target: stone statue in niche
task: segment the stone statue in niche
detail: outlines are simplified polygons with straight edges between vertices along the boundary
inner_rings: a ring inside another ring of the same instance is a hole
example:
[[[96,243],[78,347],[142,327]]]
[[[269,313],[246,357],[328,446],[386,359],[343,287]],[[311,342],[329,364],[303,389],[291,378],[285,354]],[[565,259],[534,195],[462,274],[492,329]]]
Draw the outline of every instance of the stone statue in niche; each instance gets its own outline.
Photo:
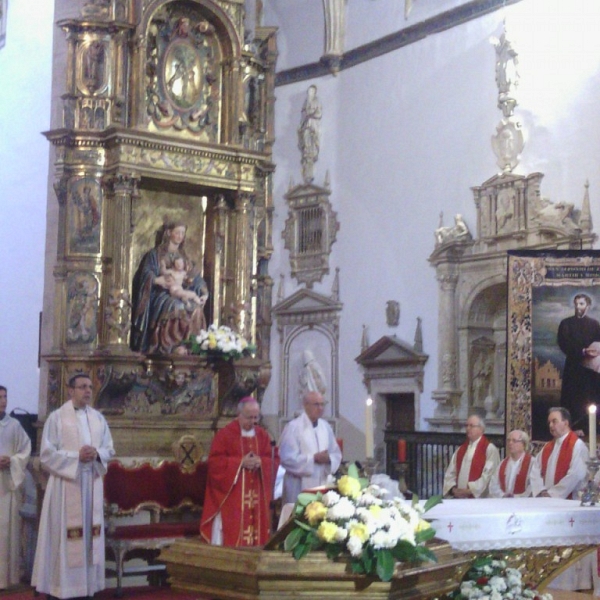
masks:
[[[325,374],[322,368],[310,350],[305,350],[303,354],[303,367],[300,374],[300,398],[304,397],[305,393],[313,391],[319,393],[324,397],[327,390]]]
[[[322,108],[320,102],[317,97],[317,90],[316,86],[312,85],[308,89],[307,96],[302,108],[302,116],[300,126],[298,130],[299,148],[301,151],[302,157],[301,161],[302,165],[303,177],[305,183],[311,183],[314,178],[314,163],[317,162],[320,148],[320,121],[322,117]]]
[[[480,349],[478,353],[474,355],[473,362],[472,379],[471,389],[472,387],[472,402],[474,407],[484,407],[486,400],[491,393],[491,389],[493,369],[493,354],[489,351],[485,349]]]
[[[472,239],[469,229],[461,215],[457,214],[455,217],[455,224],[451,227],[443,225],[443,211],[440,214],[440,222],[439,227],[435,230],[436,246],[450,241],[467,240]]]
[[[513,230],[514,204],[517,195],[513,189],[504,189],[499,192],[497,200],[496,216],[497,228],[497,233],[505,233]]]
[[[165,224],[159,232],[157,245],[145,254],[141,261],[133,280],[132,326],[131,343],[132,350],[150,354],[186,354],[186,349],[184,343],[188,338],[206,327],[204,305],[208,296],[208,288],[195,263],[188,257],[185,248],[186,224],[178,222],[170,222]],[[177,279],[173,276],[173,272],[177,273]]]

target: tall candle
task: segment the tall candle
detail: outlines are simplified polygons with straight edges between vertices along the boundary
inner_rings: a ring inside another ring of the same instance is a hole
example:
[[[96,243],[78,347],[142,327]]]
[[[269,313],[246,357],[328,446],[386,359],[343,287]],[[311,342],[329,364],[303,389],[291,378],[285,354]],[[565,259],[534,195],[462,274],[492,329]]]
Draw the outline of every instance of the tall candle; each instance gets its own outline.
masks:
[[[342,454],[343,456],[344,443],[342,438],[336,438],[336,441],[339,447]]]
[[[588,409],[589,413],[589,445],[590,457],[594,460],[597,456],[596,428],[596,414],[597,408],[595,404],[591,404]]]
[[[373,399],[369,396],[366,402],[365,436],[366,438],[366,458],[374,458],[373,421]]]
[[[398,452],[397,453],[399,462],[406,462],[406,440],[402,439],[399,439],[397,443],[397,448]]]

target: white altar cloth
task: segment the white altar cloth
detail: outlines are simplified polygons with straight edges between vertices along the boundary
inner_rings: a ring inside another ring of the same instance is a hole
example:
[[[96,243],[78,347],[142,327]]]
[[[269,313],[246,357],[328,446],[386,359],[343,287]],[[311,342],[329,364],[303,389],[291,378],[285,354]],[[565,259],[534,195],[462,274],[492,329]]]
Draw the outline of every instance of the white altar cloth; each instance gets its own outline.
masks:
[[[436,537],[446,541],[454,548],[464,551],[492,550],[496,549],[580,545],[600,545],[600,506],[588,507],[580,507],[580,501],[550,498],[507,498],[505,499],[457,499],[447,500],[428,511],[425,516],[436,530]]]

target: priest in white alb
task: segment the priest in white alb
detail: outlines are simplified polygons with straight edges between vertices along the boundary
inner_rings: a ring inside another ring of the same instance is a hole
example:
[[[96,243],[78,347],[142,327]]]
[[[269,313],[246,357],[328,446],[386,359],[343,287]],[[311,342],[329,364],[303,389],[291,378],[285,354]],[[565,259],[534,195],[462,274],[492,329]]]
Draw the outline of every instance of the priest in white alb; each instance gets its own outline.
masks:
[[[443,495],[447,497],[462,498],[484,498],[489,496],[489,484],[493,473],[500,462],[499,450],[484,436],[485,426],[484,420],[477,415],[470,415],[467,420],[466,427],[466,440],[456,451],[453,455],[444,476],[443,487]]]
[[[103,502],[103,476],[106,472],[108,460],[114,455],[112,438],[105,418],[90,406],[93,394],[92,381],[87,375],[79,374],[70,378],[68,385],[69,400],[49,415],[44,426],[41,444],[40,459],[42,466],[50,475],[43,502],[32,581],[37,591],[59,599],[90,597],[105,587],[105,557]]]
[[[320,486],[326,483],[329,474],[334,474],[340,466],[342,454],[332,429],[328,422],[322,418],[324,413],[325,401],[320,393],[313,391],[306,393],[303,400],[304,410],[302,414],[287,424],[280,438],[279,447],[281,466],[285,468],[282,497],[283,504],[295,502],[298,495],[302,490]]]
[[[10,416],[6,413],[7,405],[7,388],[0,385],[0,590],[19,583],[20,579],[20,534],[21,520],[19,514],[22,498],[22,487],[31,450],[31,441],[17,419]]]

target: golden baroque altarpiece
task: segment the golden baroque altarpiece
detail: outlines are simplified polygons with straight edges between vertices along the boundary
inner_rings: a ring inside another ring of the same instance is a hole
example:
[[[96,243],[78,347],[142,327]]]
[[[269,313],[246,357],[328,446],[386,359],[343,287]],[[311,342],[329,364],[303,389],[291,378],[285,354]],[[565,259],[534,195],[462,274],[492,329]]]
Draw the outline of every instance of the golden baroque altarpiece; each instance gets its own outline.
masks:
[[[65,384],[76,371],[90,373],[97,390],[95,406],[107,415],[120,456],[169,455],[172,442],[189,432],[206,441],[232,415],[239,397],[250,392],[260,397],[270,378],[269,347],[272,282],[266,269],[272,252],[272,163],[274,83],[276,44],[274,28],[256,26],[249,35],[244,28],[244,0],[93,0],[84,5],[80,17],[59,21],[67,42],[65,92],[62,96],[63,126],[45,134],[55,149],[55,190],[59,205],[57,258],[54,270],[54,308],[52,348],[42,353],[48,370],[48,412],[66,400]],[[189,355],[185,341],[208,323],[226,324],[257,346],[256,355],[232,363]]]

